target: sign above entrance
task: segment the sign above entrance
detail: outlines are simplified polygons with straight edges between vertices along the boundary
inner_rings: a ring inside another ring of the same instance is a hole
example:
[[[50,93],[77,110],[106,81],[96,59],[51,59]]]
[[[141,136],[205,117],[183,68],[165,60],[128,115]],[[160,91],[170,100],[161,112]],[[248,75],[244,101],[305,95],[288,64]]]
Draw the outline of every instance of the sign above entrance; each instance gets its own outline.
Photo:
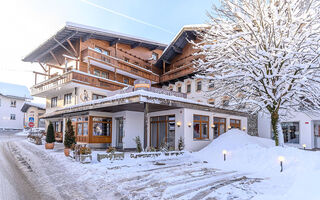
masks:
[[[151,82],[148,80],[135,80],[134,83],[134,89],[137,90],[142,90],[140,89],[145,90],[149,90],[151,86]]]
[[[33,122],[34,124],[34,117],[29,117],[29,122]]]

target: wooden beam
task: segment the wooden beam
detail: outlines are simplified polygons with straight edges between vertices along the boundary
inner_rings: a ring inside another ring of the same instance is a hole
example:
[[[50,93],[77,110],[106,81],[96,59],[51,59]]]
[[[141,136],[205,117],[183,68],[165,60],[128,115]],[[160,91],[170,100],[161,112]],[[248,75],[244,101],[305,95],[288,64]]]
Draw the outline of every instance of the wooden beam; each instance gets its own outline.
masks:
[[[135,43],[131,45],[130,45],[132,49],[133,49],[141,45],[141,42],[137,42]]]
[[[120,39],[118,38],[116,39],[115,39],[109,42],[109,45],[112,46],[117,43]]]
[[[147,117],[149,110],[149,104],[145,102],[144,103],[144,141],[143,139],[144,143],[144,148],[145,150],[147,146],[147,142],[148,132],[147,130],[148,126],[148,115]]]
[[[174,52],[179,53],[177,54],[182,54],[182,49],[178,47],[174,46],[173,47]]]
[[[39,64],[46,73],[47,71],[43,65],[39,62]]]
[[[46,74],[39,72],[33,71],[33,73],[45,76],[48,76],[48,74]]]
[[[62,65],[61,64],[52,51],[50,51],[51,56],[52,56],[57,63],[58,65]]]
[[[53,39],[63,48],[71,55],[75,57],[76,57],[73,53],[60,42],[55,38]]]
[[[78,54],[75,48],[72,44],[70,40],[68,38],[67,41],[70,46],[74,52],[76,56],[77,58],[78,56]]]
[[[48,65],[50,67],[58,69],[64,70],[65,68],[58,66],[50,64],[45,64]]]
[[[165,69],[166,71],[165,67],[166,68],[165,64],[166,65],[164,61],[163,62],[163,74],[165,74]]]

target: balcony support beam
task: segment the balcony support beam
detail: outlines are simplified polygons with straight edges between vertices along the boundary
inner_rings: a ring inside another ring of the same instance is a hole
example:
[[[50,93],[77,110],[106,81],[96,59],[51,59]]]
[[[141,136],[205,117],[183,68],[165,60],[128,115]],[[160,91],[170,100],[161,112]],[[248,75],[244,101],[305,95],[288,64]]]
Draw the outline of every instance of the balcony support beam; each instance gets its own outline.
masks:
[[[75,53],[73,53],[66,47],[60,42],[55,38],[53,39],[63,48],[68,52],[71,56],[76,57],[74,54]],[[68,40],[68,39],[67,38],[67,40]]]
[[[43,64],[39,62],[39,64],[45,72],[48,72],[48,70],[46,70],[46,69],[43,65]]]
[[[74,52],[76,56],[77,58],[78,56],[78,54],[75,48],[72,44],[70,40],[68,38],[67,41],[70,46]]]
[[[58,66],[50,64],[45,64],[48,65],[50,67],[62,70],[65,70],[65,68]]]
[[[61,64],[52,51],[50,51],[51,56],[52,56],[57,63],[58,65],[62,65]]]

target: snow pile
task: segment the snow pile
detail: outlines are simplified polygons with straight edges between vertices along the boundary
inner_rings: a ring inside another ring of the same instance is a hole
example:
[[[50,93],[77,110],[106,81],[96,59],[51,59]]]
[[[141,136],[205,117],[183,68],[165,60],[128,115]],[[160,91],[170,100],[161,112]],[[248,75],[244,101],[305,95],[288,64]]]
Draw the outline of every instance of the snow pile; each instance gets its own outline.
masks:
[[[237,129],[232,129],[215,140],[205,148],[195,154],[196,157],[207,161],[215,167],[225,170],[234,170],[254,176],[264,177],[265,181],[270,182],[270,187],[266,193],[263,189],[261,192],[266,194],[269,193],[268,196],[258,196],[254,199],[315,199],[319,198],[320,192],[316,186],[320,179],[320,152],[306,151],[292,147],[275,147],[273,140],[251,136]],[[279,156],[283,156],[285,159],[283,163],[284,170],[281,174],[280,172]],[[227,150],[226,161],[224,161],[222,151]]]

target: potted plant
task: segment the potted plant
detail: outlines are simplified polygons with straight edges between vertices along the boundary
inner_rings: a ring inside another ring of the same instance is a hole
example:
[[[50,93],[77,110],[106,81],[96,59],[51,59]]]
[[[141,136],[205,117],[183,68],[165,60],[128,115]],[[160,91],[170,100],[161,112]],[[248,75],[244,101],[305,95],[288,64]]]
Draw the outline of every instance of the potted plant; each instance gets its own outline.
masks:
[[[66,128],[64,141],[64,145],[65,147],[64,152],[65,156],[69,157],[68,156],[70,155],[70,149],[73,148],[74,144],[76,144],[76,140],[72,124],[70,119],[68,119],[66,124]]]
[[[47,129],[46,141],[45,148],[48,149],[53,149],[54,147],[55,138],[53,124],[50,122]]]

